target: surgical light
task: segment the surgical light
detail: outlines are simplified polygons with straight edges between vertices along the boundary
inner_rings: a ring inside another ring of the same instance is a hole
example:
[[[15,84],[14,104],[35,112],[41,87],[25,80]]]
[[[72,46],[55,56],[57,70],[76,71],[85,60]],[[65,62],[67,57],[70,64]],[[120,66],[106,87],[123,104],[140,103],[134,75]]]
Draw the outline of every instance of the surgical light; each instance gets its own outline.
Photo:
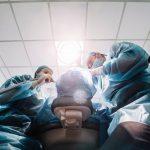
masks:
[[[56,42],[56,45],[58,57],[59,62],[62,66],[62,64],[65,65],[72,65],[76,64],[79,59],[80,59],[82,50],[83,48],[83,44],[82,42],[70,41],[64,41],[62,42]]]

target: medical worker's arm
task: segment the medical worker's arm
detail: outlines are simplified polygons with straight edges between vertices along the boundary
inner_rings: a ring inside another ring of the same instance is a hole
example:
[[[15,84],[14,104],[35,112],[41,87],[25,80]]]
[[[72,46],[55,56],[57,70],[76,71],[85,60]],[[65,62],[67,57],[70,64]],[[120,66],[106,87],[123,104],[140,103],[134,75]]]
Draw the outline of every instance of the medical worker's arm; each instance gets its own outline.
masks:
[[[20,94],[21,96],[22,97],[26,97],[27,95],[31,95],[32,91],[31,93],[29,90],[32,84],[31,80],[32,80],[31,76],[25,75],[21,75],[23,76],[17,76],[13,77],[8,80],[1,86],[0,91],[0,104],[4,104],[13,100],[20,98]]]
[[[33,89],[39,85],[40,85],[46,82],[52,82],[53,80],[51,75],[48,74],[44,74],[36,80],[33,81],[32,84],[31,88]]]

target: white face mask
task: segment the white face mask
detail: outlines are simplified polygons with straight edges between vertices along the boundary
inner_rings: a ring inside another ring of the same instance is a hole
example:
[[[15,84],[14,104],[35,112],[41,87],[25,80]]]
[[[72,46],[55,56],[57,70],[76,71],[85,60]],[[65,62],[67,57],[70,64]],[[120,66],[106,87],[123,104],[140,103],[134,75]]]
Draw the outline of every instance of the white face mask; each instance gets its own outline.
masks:
[[[41,86],[37,88],[37,93],[38,99],[48,99],[48,97],[51,103],[57,96],[57,92],[56,83],[52,82],[49,83],[45,83],[41,85]]]

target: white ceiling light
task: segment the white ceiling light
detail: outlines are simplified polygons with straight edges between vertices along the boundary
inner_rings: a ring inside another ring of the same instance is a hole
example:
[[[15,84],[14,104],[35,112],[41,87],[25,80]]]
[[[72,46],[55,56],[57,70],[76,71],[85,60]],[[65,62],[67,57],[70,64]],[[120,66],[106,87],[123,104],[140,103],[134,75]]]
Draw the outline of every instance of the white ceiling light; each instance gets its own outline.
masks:
[[[81,53],[83,49],[83,44],[82,42],[70,41],[65,41],[61,42],[56,42],[56,46],[57,50],[58,58],[60,65],[75,65],[80,58],[81,57]]]

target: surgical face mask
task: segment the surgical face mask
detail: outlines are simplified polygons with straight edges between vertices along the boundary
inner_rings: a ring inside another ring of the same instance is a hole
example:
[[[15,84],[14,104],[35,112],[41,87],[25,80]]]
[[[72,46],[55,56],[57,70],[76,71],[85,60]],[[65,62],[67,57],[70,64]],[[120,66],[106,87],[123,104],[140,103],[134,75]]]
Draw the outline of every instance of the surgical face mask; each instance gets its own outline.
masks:
[[[96,68],[102,66],[104,62],[103,60],[97,59],[96,59],[93,64],[92,67],[92,68]]]
[[[56,83],[52,82],[48,83],[45,83],[41,85],[41,86],[37,88],[37,95],[39,99],[48,99],[49,97],[49,101],[52,102],[57,96],[57,92]]]

